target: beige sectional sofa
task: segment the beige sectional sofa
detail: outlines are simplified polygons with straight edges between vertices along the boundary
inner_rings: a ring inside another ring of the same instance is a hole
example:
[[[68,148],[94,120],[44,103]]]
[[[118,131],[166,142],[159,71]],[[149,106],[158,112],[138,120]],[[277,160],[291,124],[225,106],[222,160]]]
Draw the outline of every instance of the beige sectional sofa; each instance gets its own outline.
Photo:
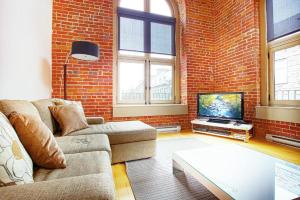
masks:
[[[45,99],[31,102],[20,100],[0,100],[0,111],[7,116],[14,111],[24,114],[34,115],[41,118],[44,123],[48,126],[55,136],[57,142],[64,153],[67,161],[67,167],[64,169],[56,169],[52,170],[35,167],[34,172],[34,183],[14,186],[0,187],[0,199],[20,199],[24,200],[43,199],[89,199],[110,200],[115,199],[115,192],[111,164],[126,161],[151,157],[155,155],[156,139],[156,129],[140,121],[112,122],[105,123],[103,118],[97,117],[87,118],[89,128],[73,132],[69,135],[61,137],[59,134],[59,128],[47,107],[55,105],[55,101],[64,101],[60,99]]]

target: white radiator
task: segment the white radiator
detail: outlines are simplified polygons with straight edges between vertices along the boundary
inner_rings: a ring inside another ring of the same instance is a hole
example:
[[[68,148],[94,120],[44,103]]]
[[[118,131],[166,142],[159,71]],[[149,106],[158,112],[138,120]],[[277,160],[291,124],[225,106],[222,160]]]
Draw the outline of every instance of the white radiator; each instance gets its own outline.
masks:
[[[300,140],[290,138],[282,136],[274,135],[270,134],[266,134],[266,138],[268,141],[272,141],[288,145],[300,148]]]
[[[161,132],[168,133],[177,132],[177,133],[181,131],[181,126],[179,125],[176,125],[172,126],[166,126],[156,127],[158,133],[163,133]]]

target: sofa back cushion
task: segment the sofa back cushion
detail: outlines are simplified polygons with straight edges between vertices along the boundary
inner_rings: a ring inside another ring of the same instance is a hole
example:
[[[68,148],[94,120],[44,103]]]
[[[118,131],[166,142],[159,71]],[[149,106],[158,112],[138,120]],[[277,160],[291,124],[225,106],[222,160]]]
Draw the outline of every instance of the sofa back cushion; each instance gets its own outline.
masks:
[[[41,118],[44,123],[45,123],[52,133],[56,133],[58,131],[58,127],[57,123],[56,123],[54,118],[53,118],[51,113],[49,109],[50,106],[55,106],[54,100],[52,99],[42,99],[40,100],[34,101],[32,102],[35,107],[36,107],[39,112]]]
[[[41,119],[39,113],[39,112],[36,108],[31,102],[24,100],[0,100],[0,111],[8,117],[12,112],[17,112],[21,114],[31,115],[32,116],[38,118],[36,119]]]
[[[35,164],[41,167],[52,169],[61,168],[66,168],[66,162],[65,157],[62,151],[58,145],[52,133],[48,127],[40,120],[33,117],[29,115],[24,115],[14,112],[10,114],[9,119],[11,123],[17,132],[18,136],[19,136],[20,140],[30,155]]]
[[[25,150],[18,137],[15,131],[4,114],[0,112],[0,187],[3,186],[14,185],[34,182],[33,179],[33,164],[31,158]]]

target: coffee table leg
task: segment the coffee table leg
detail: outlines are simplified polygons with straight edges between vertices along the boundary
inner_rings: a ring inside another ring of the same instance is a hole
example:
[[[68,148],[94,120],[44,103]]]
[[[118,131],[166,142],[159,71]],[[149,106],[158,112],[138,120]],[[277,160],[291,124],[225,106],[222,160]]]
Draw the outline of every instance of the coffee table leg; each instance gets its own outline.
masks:
[[[173,174],[182,173],[184,172],[183,168],[174,160],[172,161],[173,163]]]

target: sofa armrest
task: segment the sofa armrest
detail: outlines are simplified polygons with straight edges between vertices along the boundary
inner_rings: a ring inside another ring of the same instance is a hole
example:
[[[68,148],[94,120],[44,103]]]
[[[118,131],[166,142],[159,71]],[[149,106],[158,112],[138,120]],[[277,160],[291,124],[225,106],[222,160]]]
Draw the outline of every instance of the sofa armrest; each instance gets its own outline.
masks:
[[[104,124],[105,122],[104,118],[102,117],[86,117],[87,121],[88,124],[91,125],[100,124]]]
[[[11,200],[41,200],[39,199],[48,200],[61,200],[65,199],[80,200],[86,199],[91,200],[115,200],[115,195],[114,184],[111,176],[108,174],[101,173],[103,174],[95,174],[82,176],[72,177],[60,179],[47,181],[37,182],[31,184],[17,185],[4,187],[0,187],[0,199]]]

